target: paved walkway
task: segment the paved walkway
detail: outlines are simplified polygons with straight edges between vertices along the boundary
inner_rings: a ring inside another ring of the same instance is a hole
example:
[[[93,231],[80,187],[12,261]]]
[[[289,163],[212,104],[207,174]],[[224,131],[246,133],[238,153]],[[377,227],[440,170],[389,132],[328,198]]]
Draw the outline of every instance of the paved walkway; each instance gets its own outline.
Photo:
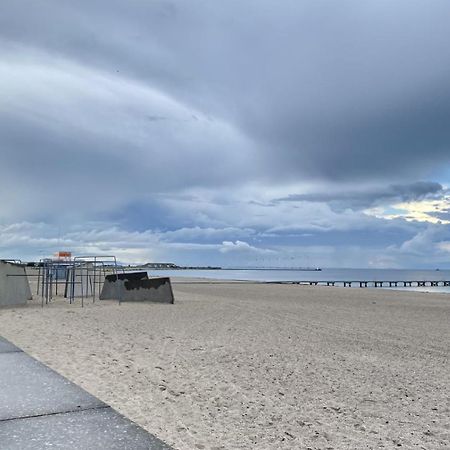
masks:
[[[170,447],[123,416],[110,407],[60,375],[31,357],[0,336],[0,445],[1,449],[16,450],[69,449],[97,450],[101,449],[116,450],[170,450]]]

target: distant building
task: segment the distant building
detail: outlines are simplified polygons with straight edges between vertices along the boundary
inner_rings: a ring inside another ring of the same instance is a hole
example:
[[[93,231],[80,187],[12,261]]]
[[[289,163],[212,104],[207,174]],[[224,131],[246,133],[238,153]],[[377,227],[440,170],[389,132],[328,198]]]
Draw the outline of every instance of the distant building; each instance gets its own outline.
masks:
[[[145,264],[141,267],[143,267],[151,269],[176,269],[180,268],[180,267],[173,263],[150,263],[150,262]]]

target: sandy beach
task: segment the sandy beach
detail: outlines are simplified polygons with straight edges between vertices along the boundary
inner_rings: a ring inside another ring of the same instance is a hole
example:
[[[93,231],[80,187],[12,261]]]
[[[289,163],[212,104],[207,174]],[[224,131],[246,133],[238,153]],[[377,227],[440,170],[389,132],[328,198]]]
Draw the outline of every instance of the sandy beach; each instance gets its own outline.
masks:
[[[450,295],[381,290],[253,284],[192,284],[175,280],[174,285],[175,305],[132,303],[119,305],[112,301],[87,302],[84,308],[58,299],[42,309],[37,299],[24,308],[0,309],[0,334],[74,382],[78,384],[178,450],[203,449],[342,449],[414,448],[423,449],[450,448]]]

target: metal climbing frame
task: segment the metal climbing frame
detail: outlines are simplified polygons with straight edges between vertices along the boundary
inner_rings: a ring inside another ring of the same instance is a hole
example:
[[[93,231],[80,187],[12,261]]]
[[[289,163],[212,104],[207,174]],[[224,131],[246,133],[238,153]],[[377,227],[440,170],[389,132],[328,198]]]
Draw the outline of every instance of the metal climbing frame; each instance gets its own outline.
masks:
[[[41,302],[43,306],[51,301],[54,295],[58,295],[61,284],[65,285],[67,281],[67,273],[72,264],[72,261],[62,261],[45,258],[40,260],[38,266],[37,295],[41,294]]]
[[[53,288],[54,280],[52,267],[53,261],[50,259],[44,258],[46,259],[40,259],[38,267],[38,271],[37,294],[41,293],[41,305],[42,307],[50,302],[53,297]]]
[[[109,273],[113,275],[118,275],[118,267],[116,257],[107,255],[90,255],[88,256],[78,256],[73,259],[72,263],[67,272],[65,296],[69,298],[69,302],[72,303],[77,295],[81,298],[81,303],[84,307],[84,299],[91,297],[93,302],[99,297],[102,289],[105,277]]]
[[[118,266],[115,256],[103,255],[94,255],[92,256],[79,256],[70,261],[64,261],[49,259],[41,259],[39,263],[39,267],[37,289],[37,294],[41,293],[41,300],[42,306],[49,303],[52,299],[54,294],[58,296],[58,285],[64,284],[64,297],[69,299],[69,303],[75,302],[76,298],[81,298],[81,305],[83,308],[85,298],[92,298],[93,303],[100,295],[105,277],[108,273],[118,275]]]

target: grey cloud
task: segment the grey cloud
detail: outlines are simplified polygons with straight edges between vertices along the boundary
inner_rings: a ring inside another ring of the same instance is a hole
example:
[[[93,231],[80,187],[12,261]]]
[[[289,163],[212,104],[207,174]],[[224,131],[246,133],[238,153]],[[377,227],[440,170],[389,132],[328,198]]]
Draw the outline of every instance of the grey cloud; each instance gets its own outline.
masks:
[[[98,67],[129,79],[138,79],[211,116],[225,121],[237,128],[259,147],[259,173],[249,172],[249,179],[285,181],[308,177],[330,180],[421,178],[439,163],[449,162],[450,133],[447,126],[450,120],[450,63],[447,46],[450,35],[446,18],[450,12],[450,5],[445,1],[434,1],[432,7],[423,2],[360,2],[355,0],[338,5],[334,1],[312,2],[204,2],[158,1],[152,2],[88,1],[75,3],[66,1],[30,2],[5,1],[0,8],[1,34],[5,42],[22,44],[25,57],[28,47],[38,47],[55,55],[74,59],[82,65]]]
[[[450,221],[450,209],[444,209],[436,208],[436,211],[432,211],[428,212],[429,215],[433,217],[435,217],[440,220],[446,221]]]
[[[352,232],[358,229],[360,248],[354,250],[353,257],[382,237],[365,238],[364,232],[389,225],[363,215],[360,209],[386,202],[439,198],[446,193],[441,184],[416,180],[436,179],[446,185],[445,172],[450,160],[450,57],[448,52],[450,3],[446,0],[427,2],[395,1],[318,1],[231,0],[224,2],[191,1],[51,0],[43,1],[5,0],[0,3],[0,120],[1,144],[0,188],[11,193],[3,200],[0,224],[24,220],[56,223],[59,216],[69,216],[68,223],[86,228],[86,220],[102,220],[123,226],[128,232],[113,230],[108,237],[98,233],[86,238],[86,229],[67,237],[67,244],[78,239],[90,247],[98,242],[125,255],[127,244],[134,259],[144,255],[138,249],[159,240],[148,230],[164,229],[168,243],[157,242],[159,254],[176,255],[176,245],[188,252],[186,241],[213,257],[222,242],[244,242],[259,249],[253,240],[260,236],[262,249],[267,241],[264,232],[271,232],[270,245],[295,248],[297,236],[283,236],[295,227],[304,234],[318,230],[327,234],[310,236],[319,255],[339,259],[332,249],[349,242]],[[419,225],[401,225],[383,241],[393,245],[420,233]],[[21,229],[10,242],[20,242],[27,233]],[[209,230],[207,237],[196,236],[196,227]],[[308,236],[303,236],[299,254],[308,244]],[[53,245],[53,229],[48,232],[48,246]],[[287,196],[285,192],[314,192]],[[33,245],[40,246],[37,230]],[[324,251],[320,244],[321,238],[328,245]],[[381,246],[372,253],[383,255]]]
[[[399,247],[399,251],[407,255],[411,255],[422,256],[428,252],[434,256],[432,257],[445,257],[445,263],[448,259],[448,247],[446,251],[439,246],[444,243],[448,245],[450,242],[450,227],[439,224],[430,224],[424,229],[420,231],[410,239],[405,241]]]
[[[36,211],[45,216],[51,216],[55,201],[61,204],[58,216],[76,211],[79,218],[142,200],[160,193],[173,193],[197,185],[216,186],[229,185],[229,172],[233,171],[234,181],[246,179],[249,153],[244,138],[220,120],[212,122],[203,116],[192,124],[190,120],[192,109],[138,83],[123,84],[122,80],[60,60],[49,68],[41,61],[36,65],[7,54],[4,60],[0,62],[0,92],[3,101],[0,105],[0,123],[2,158],[0,185],[4,190],[13,185],[16,191],[23,194],[20,203],[12,198],[6,199],[2,211],[3,218],[18,219],[36,219]],[[148,113],[158,109],[172,115],[173,121],[155,121],[161,125],[147,124]],[[215,154],[227,152],[217,165]],[[99,199],[100,189],[105,189],[109,194]],[[55,85],[45,86],[47,76]]]
[[[425,198],[438,198],[443,196],[446,192],[441,184],[436,182],[415,182],[415,183],[400,185],[391,185],[384,187],[372,189],[362,189],[358,191],[344,191],[342,192],[330,190],[326,192],[303,194],[292,194],[286,197],[275,199],[276,202],[310,202],[329,203],[334,209],[343,210],[348,208],[356,210],[363,209],[376,205],[394,201],[399,202],[405,202],[417,200],[421,200]]]
[[[348,231],[311,232],[300,237],[296,234],[287,236],[280,232],[268,236],[256,230],[247,230],[247,238],[236,238],[243,230],[209,228],[205,230],[212,240],[200,238],[200,243],[195,235],[201,231],[181,229],[168,233],[161,233],[150,231],[126,231],[106,224],[90,223],[62,228],[42,223],[30,223],[24,222],[0,227],[0,252],[3,257],[21,257],[25,259],[46,256],[63,247],[78,253],[115,253],[121,261],[138,262],[161,260],[174,261],[186,264],[251,265],[286,265],[287,261],[292,265],[349,266],[398,266],[411,267],[423,265],[423,254],[427,253],[426,264],[432,266],[448,257],[448,253],[439,248],[440,243],[449,241],[448,229],[443,227],[393,221],[375,220],[374,228],[370,230]],[[395,242],[406,242],[402,247]],[[183,236],[191,239],[184,242]]]
[[[146,119],[151,122],[155,122],[159,121],[168,120],[168,118],[163,116],[152,115],[148,115],[147,117],[146,115]]]

